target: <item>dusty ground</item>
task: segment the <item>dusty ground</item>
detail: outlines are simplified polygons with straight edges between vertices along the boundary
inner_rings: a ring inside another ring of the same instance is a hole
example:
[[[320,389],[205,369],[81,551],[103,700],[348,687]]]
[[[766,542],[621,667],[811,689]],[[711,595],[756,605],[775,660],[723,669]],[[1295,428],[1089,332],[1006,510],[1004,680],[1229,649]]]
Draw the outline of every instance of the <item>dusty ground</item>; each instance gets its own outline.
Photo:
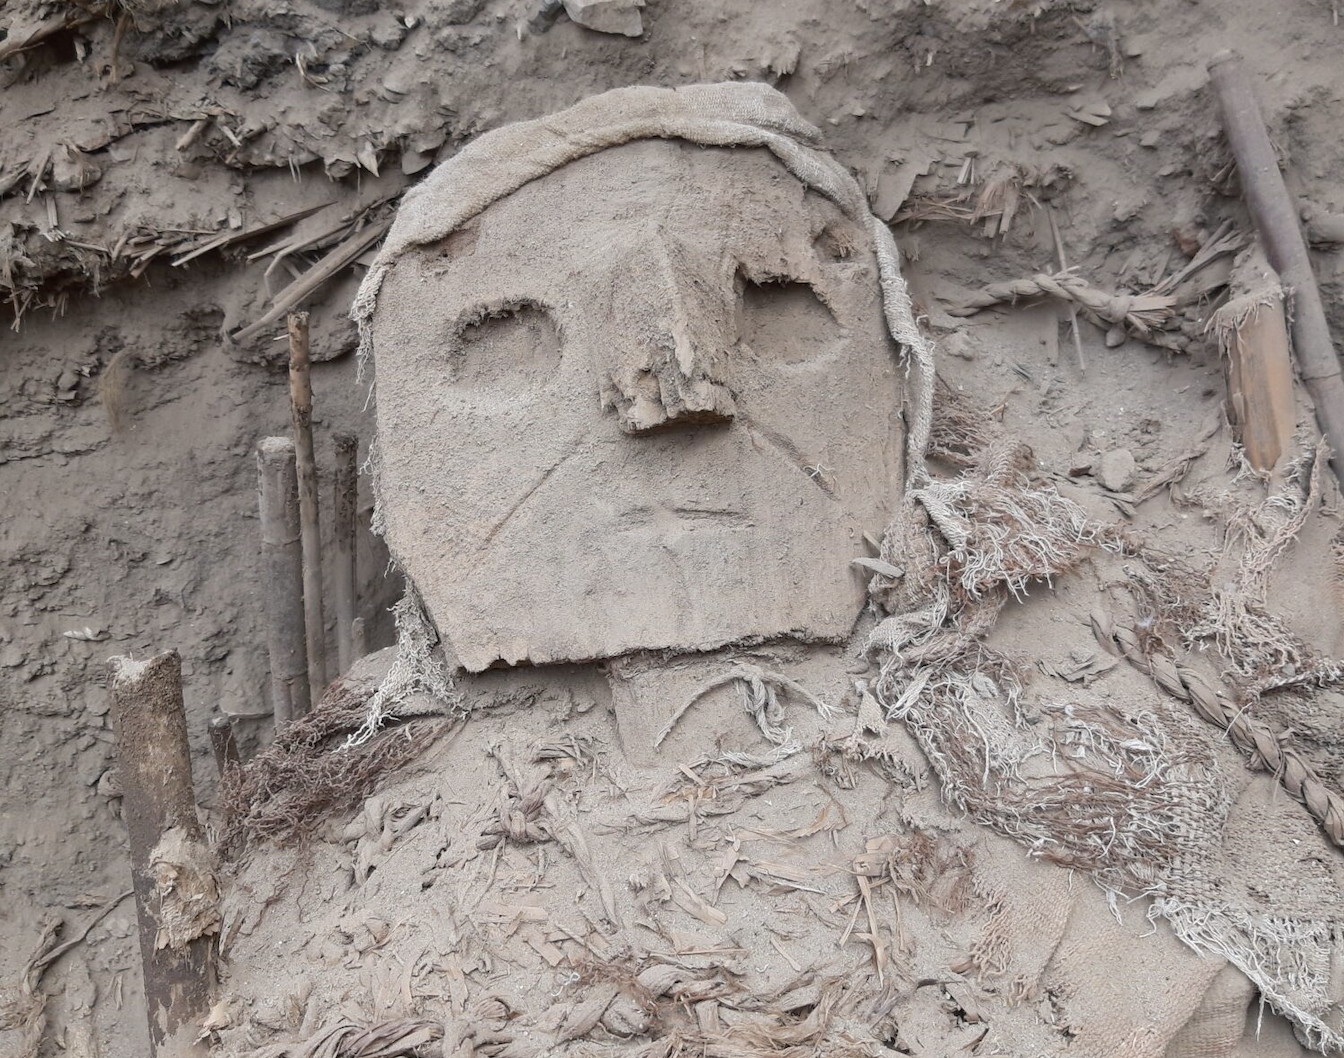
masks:
[[[213,804],[214,777],[203,736],[212,713],[261,714],[265,679],[252,446],[288,422],[274,321],[257,327],[290,279],[378,225],[392,197],[476,131],[551,111],[606,87],[748,78],[776,83],[864,183],[909,257],[906,271],[933,325],[961,334],[943,342],[947,380],[1006,408],[1004,424],[1034,447],[1040,467],[1058,475],[1122,447],[1149,473],[1186,448],[1223,399],[1222,374],[1196,302],[1164,352],[1132,341],[1111,349],[1084,323],[1085,374],[1053,309],[988,313],[961,328],[943,312],[963,291],[1054,266],[1048,211],[1056,215],[1069,263],[1103,290],[1142,290],[1173,270],[1225,219],[1247,228],[1203,68],[1209,55],[1236,47],[1261,77],[1264,111],[1295,191],[1320,210],[1344,211],[1339,135],[1341,32],[1328,2],[1145,4],[721,4],[721,8],[651,0],[642,39],[602,35],[505,0],[263,4],[135,4],[114,50],[119,11],[14,1],[0,20],[0,285],[13,326],[3,337],[3,545],[8,575],[0,603],[4,799],[0,816],[0,980],[14,980],[37,940],[39,916],[54,910],[74,929],[126,886],[103,661],[108,655],[179,649],[203,802]],[[52,1021],[39,1053],[56,1054],[59,1040],[111,1058],[145,1053],[132,907],[125,902],[46,975]],[[371,434],[350,356],[354,331],[342,318],[362,266],[356,263],[313,296],[319,456],[328,462],[335,430]],[[1339,654],[1332,588],[1304,558],[1289,557],[1276,600],[1324,653]],[[1006,233],[946,201],[1016,164],[1023,199]],[[1170,548],[1196,554],[1216,541],[1198,513],[1155,501],[1138,509],[1135,525]],[[1337,334],[1344,325],[1342,256],[1323,251],[1314,259]],[[321,211],[174,266],[217,232],[245,232],[313,206]],[[397,593],[369,542],[365,609],[373,619]],[[1191,484],[1225,485],[1226,436],[1196,465]],[[81,1005],[93,1008],[91,1044],[76,1039]],[[1319,526],[1302,555],[1322,554],[1330,529]],[[1077,491],[1116,516],[1084,474]],[[54,34],[14,55],[10,46],[48,27]],[[16,1034],[0,1032],[0,1052],[22,1054]],[[391,634],[378,617],[373,646]]]

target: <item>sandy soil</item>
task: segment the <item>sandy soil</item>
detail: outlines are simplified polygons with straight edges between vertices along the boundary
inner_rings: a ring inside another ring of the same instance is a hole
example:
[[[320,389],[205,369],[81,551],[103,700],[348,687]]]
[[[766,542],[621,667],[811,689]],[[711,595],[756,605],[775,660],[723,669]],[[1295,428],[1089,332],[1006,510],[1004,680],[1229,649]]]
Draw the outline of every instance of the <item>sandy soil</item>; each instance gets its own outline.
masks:
[[[1142,290],[1178,267],[1225,218],[1249,231],[1203,66],[1218,49],[1238,48],[1261,79],[1262,105],[1294,191],[1319,211],[1344,211],[1338,113],[1342,31],[1323,0],[1256,6],[1223,0],[1173,4],[821,3],[699,5],[651,0],[640,39],[599,34],[512,0],[131,5],[116,48],[118,11],[17,0],[0,12],[0,50],[50,27],[48,38],[0,61],[0,284],[6,299],[0,493],[9,501],[0,541],[8,575],[0,601],[0,778],[0,982],[17,981],[48,911],[62,916],[70,933],[128,885],[103,660],[111,654],[181,651],[198,787],[207,809],[216,798],[204,727],[217,711],[240,717],[252,744],[268,736],[252,446],[288,425],[277,323],[260,325],[287,283],[384,218],[398,194],[471,135],[618,86],[761,78],[781,88],[861,180],[909,258],[905,271],[942,343],[945,380],[1003,410],[1004,426],[1032,446],[1042,472],[1064,477],[1124,448],[1146,475],[1187,449],[1224,401],[1222,366],[1204,328],[1208,305],[1192,302],[1169,335],[1176,352],[1130,341],[1108,349],[1101,331],[1083,323],[1084,374],[1054,307],[1004,309],[959,322],[945,312],[965,291],[1054,267],[1056,252],[1047,217],[1056,216],[1069,263],[1103,290]],[[44,976],[50,1020],[39,1054],[68,1049],[115,1058],[146,1053],[133,911],[125,901]],[[372,433],[352,360],[354,328],[343,318],[369,251],[313,295],[318,455],[330,469],[333,432]],[[1281,565],[1273,601],[1323,654],[1341,653],[1337,588],[1320,570],[1335,525],[1322,517]],[[1132,512],[1134,530],[1194,559],[1218,546],[1216,520],[1158,498]],[[1024,199],[1006,232],[948,199],[1016,165]],[[384,551],[369,537],[361,555],[371,647],[391,642]],[[1344,257],[1324,250],[1314,260],[1336,334],[1344,327]],[[1225,429],[1182,488],[1214,494],[1230,485]],[[310,216],[174,265],[217,233],[245,231],[317,206]],[[1072,494],[1100,517],[1125,516],[1087,472],[1075,474]],[[1329,719],[1308,710],[1301,724],[1334,745]],[[18,1033],[0,1031],[0,1053],[23,1055]],[[1344,764],[1327,752],[1321,762],[1338,789]]]

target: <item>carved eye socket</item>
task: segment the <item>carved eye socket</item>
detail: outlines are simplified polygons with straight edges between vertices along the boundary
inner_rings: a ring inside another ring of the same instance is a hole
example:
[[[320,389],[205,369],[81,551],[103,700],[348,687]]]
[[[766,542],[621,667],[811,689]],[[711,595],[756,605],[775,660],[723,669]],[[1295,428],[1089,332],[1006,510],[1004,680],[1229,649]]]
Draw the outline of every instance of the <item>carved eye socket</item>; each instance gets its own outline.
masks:
[[[738,305],[738,334],[742,341],[764,362],[790,365],[803,363],[834,349],[841,330],[834,315],[809,284],[785,278],[760,283],[740,276],[740,295]]]
[[[458,321],[450,337],[447,356],[453,383],[466,389],[483,390],[529,389],[541,387],[559,367],[561,355],[560,336],[550,313],[539,304],[528,301],[513,301],[476,307]]]

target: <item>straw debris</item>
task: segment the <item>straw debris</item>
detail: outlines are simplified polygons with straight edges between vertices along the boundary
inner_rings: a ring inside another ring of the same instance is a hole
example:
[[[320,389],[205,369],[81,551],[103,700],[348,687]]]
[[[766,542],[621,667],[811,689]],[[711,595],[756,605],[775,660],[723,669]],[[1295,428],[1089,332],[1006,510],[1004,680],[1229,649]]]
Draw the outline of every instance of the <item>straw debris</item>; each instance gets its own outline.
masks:
[[[357,744],[348,745],[348,737],[366,721],[371,693],[364,687],[341,679],[330,688],[317,707],[280,731],[272,744],[242,768],[228,770],[224,778],[220,802],[229,820],[219,839],[225,849],[263,839],[283,845],[301,840],[333,812],[353,807],[384,783],[388,774],[418,757],[447,726],[442,722],[427,717],[391,727]]]

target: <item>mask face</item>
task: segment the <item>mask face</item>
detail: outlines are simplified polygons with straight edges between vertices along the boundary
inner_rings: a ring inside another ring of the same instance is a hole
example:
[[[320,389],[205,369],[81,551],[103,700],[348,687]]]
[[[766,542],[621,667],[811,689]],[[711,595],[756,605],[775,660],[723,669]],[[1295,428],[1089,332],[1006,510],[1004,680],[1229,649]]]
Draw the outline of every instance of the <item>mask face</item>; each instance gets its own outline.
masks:
[[[864,602],[866,577],[848,562],[866,552],[861,533],[881,534],[900,496],[903,438],[897,352],[884,327],[876,261],[866,234],[762,150],[703,149],[676,141],[643,141],[577,160],[503,198],[444,240],[407,251],[384,282],[373,319],[382,503],[390,546],[462,665],[474,672],[496,663],[585,661],[641,650],[698,650],[779,636],[834,640],[848,636]]]

